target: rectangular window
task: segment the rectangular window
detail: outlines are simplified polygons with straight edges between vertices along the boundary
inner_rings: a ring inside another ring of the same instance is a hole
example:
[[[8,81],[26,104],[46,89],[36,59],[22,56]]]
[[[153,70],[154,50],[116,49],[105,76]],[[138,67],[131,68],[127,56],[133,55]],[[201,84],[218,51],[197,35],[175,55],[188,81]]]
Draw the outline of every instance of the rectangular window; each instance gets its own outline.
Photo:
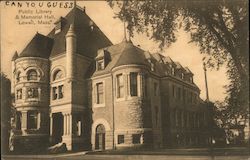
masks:
[[[186,99],[186,90],[184,88],[183,93],[183,100],[185,103]]]
[[[98,104],[102,104],[103,103],[104,95],[103,87],[103,83],[98,83],[96,84],[97,90],[97,99],[96,103]]]
[[[158,83],[154,83],[154,95],[157,96],[158,90]]]
[[[155,106],[155,117],[156,127],[158,127],[158,117],[159,111],[158,106]]]
[[[18,89],[16,93],[17,100],[18,99],[22,99],[22,89]]]
[[[177,94],[178,99],[181,99],[181,89],[182,88],[178,87]]]
[[[97,70],[103,70],[104,68],[104,60],[99,60],[97,63]]]
[[[38,113],[34,111],[32,111],[28,112],[28,113],[27,128],[30,129],[37,129],[37,125]]]
[[[16,129],[19,130],[21,129],[21,112],[16,112]]]
[[[117,98],[121,98],[124,97],[124,85],[123,76],[124,75],[121,74],[117,75]]]
[[[132,137],[132,143],[135,144],[140,144],[141,135],[139,134],[133,134]]]
[[[28,98],[38,98],[38,88],[30,88],[27,90],[27,94]]]
[[[52,99],[55,100],[57,99],[57,87],[53,87],[52,90],[53,94],[52,92],[53,96],[52,94]]]
[[[184,111],[181,111],[181,125],[184,129],[185,124],[184,113]]]
[[[177,128],[178,126],[179,122],[178,119],[179,121],[178,116],[178,110],[175,110],[175,124]]]
[[[59,99],[63,98],[63,87],[64,89],[63,85],[60,85],[58,88],[59,95],[58,98]]]
[[[118,144],[124,144],[124,135],[118,135]]]
[[[130,73],[130,95],[133,96],[137,96],[138,95],[137,91],[138,93],[137,88],[138,84],[137,83],[137,77],[138,73]]]
[[[172,94],[175,99],[175,85],[173,85],[172,88]]]
[[[190,102],[193,103],[193,94],[194,93],[190,92]]]

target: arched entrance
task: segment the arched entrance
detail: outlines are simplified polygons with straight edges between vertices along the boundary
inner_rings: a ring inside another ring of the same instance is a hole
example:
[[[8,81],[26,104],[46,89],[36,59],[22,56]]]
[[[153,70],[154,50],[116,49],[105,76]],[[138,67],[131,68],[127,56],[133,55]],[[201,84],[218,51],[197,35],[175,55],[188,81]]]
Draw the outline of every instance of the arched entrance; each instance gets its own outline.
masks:
[[[105,148],[105,129],[104,125],[100,124],[96,127],[95,145],[95,149],[99,149],[104,150]]]

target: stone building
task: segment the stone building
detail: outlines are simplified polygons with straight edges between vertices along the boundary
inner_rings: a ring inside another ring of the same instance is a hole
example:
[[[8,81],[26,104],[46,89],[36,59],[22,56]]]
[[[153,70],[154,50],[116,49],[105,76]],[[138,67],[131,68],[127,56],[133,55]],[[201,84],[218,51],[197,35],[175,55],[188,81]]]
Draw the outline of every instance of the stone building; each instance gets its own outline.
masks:
[[[84,9],[76,6],[64,17],[55,22],[55,27],[47,36],[37,33],[20,54],[15,53],[12,60],[12,91],[15,95],[16,120],[15,141],[15,147],[30,150],[34,146],[42,148],[62,142],[66,144],[68,150],[76,150],[80,149],[93,150],[113,149],[131,147],[171,147],[201,145],[206,144],[208,139],[208,110],[204,103],[199,97],[200,91],[193,81],[193,73],[187,68],[169,58],[157,53],[153,54],[147,52],[136,46],[129,40],[124,39],[121,43],[114,45],[87,15]]]

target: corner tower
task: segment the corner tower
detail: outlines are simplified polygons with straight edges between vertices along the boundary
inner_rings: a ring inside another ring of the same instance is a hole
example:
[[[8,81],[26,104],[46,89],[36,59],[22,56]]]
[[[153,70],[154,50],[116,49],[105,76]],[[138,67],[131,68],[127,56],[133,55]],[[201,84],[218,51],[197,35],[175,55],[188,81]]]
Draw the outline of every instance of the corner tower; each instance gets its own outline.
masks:
[[[16,127],[14,131],[15,146],[15,150],[23,150],[27,151],[34,150],[34,146],[36,146],[35,149],[41,149],[47,147],[48,143],[48,135],[49,101],[49,92],[48,88],[49,84],[49,73],[48,75],[49,67],[49,63],[48,56],[51,50],[53,44],[53,40],[41,34],[37,33],[34,37],[26,47],[19,55],[15,54],[12,61],[13,73],[13,91],[15,95],[15,101],[14,105],[16,109]]]

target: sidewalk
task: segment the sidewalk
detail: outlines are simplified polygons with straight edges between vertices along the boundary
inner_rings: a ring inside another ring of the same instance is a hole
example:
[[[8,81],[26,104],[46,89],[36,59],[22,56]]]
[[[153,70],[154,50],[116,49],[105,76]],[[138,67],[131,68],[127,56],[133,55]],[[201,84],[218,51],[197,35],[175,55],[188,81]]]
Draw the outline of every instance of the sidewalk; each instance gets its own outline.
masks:
[[[22,158],[39,158],[43,159],[50,158],[56,158],[61,157],[76,156],[84,155],[89,151],[81,151],[83,152],[68,153],[53,154],[41,155],[1,155],[2,158],[17,158],[15,157]]]

